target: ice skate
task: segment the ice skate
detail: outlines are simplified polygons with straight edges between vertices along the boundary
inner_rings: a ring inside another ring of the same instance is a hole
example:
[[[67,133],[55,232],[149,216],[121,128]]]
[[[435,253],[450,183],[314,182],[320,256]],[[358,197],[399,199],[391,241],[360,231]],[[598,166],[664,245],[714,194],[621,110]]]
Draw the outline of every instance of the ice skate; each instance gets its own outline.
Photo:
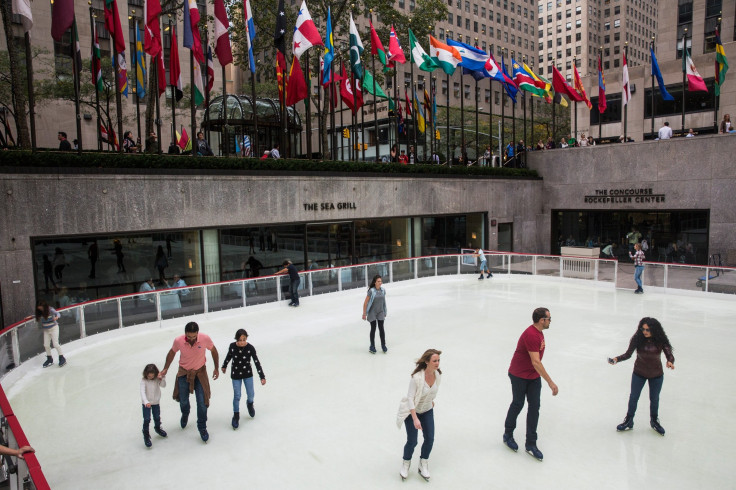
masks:
[[[420,459],[418,471],[420,475],[421,476],[427,481],[431,480],[430,479],[430,474],[428,464],[428,460],[426,459]]]
[[[199,429],[200,436],[203,442],[207,443],[209,438],[209,435],[206,429],[201,429],[200,431]]]
[[[543,461],[543,455],[541,451],[533,444],[526,444],[525,447],[526,452],[533,457],[540,461]]]
[[[53,365],[53,359],[51,356],[47,356],[47,358],[45,362],[43,364],[43,368],[49,367],[49,366]]]
[[[254,403],[252,402],[247,402],[247,409],[249,414],[252,419],[255,415]]]
[[[628,415],[626,415],[624,421],[616,427],[617,431],[624,431],[633,429],[634,425],[633,418]]]
[[[371,354],[375,354],[377,352],[375,347],[376,346],[372,345],[369,347],[369,351]]]
[[[503,437],[503,441],[506,446],[515,452],[519,451],[518,450],[518,445],[514,439],[512,434],[504,434]]]
[[[167,436],[167,434],[165,430],[159,426],[160,427],[155,427],[154,430],[160,437],[166,438]]]
[[[237,429],[239,426],[239,412],[234,412],[231,423],[233,428],[233,429]]]
[[[652,429],[662,436],[666,435],[665,434],[665,430],[659,423],[658,418],[654,417],[652,417],[650,423]]]
[[[152,447],[152,443],[149,432],[148,430],[143,430],[143,435],[144,443],[147,448],[151,448]]]
[[[403,481],[408,477],[409,470],[411,465],[411,461],[409,460],[403,460],[402,462],[402,466],[400,470],[400,475]]]
[[[59,367],[63,367],[67,362],[63,355],[59,356]]]

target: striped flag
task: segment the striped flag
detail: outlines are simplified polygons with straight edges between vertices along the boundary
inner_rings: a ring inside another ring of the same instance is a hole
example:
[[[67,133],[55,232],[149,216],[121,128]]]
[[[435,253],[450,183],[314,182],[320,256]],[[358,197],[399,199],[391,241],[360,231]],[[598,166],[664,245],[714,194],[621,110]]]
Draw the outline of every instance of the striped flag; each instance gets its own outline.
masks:
[[[581,80],[578,72],[575,65],[573,65],[574,73],[574,84],[576,89],[583,99],[589,110],[592,110],[592,105],[585,91]]]
[[[334,45],[330,7],[328,7],[328,11],[324,46],[325,46],[324,56],[322,62],[322,85],[325,85],[331,82],[332,76],[332,65],[334,57]]]
[[[140,33],[137,22],[135,26],[136,44],[136,95],[139,99],[145,97],[146,93],[145,84],[146,74],[145,55],[143,49],[143,45],[140,35]]]
[[[249,63],[249,68],[251,73],[255,73],[256,68],[253,51],[253,45],[255,41],[255,26],[251,9],[251,0],[244,0],[244,14],[245,20],[246,38],[248,47]]]
[[[321,37],[310,14],[305,0],[303,0],[298,13],[294,29],[293,40],[293,54],[298,58],[308,49],[313,46],[323,45]],[[353,34],[351,30],[351,42]]]
[[[105,91],[105,87],[102,75],[101,64],[101,52],[96,27],[96,23],[92,23],[93,33],[93,41],[91,53],[92,55],[91,66],[92,82],[98,91],[103,92]]]
[[[601,57],[599,55],[598,60],[598,80],[599,92],[598,109],[600,114],[604,113],[607,107],[606,98],[606,94],[605,79],[602,67]]]
[[[214,85],[215,76],[214,67],[214,63],[212,54],[212,50],[210,46],[208,46],[207,53],[207,92],[211,91]]]
[[[488,54],[478,48],[473,47],[464,43],[449,39],[448,39],[447,44],[452,47],[455,48],[461,57],[460,66],[464,67],[471,71],[475,71],[479,72],[484,69],[486,61],[488,58]]]
[[[443,70],[446,74],[451,75],[454,73],[457,66],[462,64],[463,59],[460,52],[454,45],[450,44],[450,39],[447,44],[442,43],[432,36],[430,34],[430,57],[435,64]]]
[[[715,95],[719,97],[721,86],[725,80],[725,76],[728,69],[728,64],[724,49],[721,41],[718,29],[717,28],[715,34],[716,48],[715,71]]]
[[[222,67],[232,63],[233,59],[229,36],[229,22],[223,0],[214,0],[214,32],[216,45],[215,52]]]
[[[245,136],[244,134],[243,144],[244,156],[246,157],[250,156],[252,152],[251,141],[250,137],[246,134]]]
[[[184,6],[183,13],[184,27],[183,42],[183,46],[189,49],[193,52],[194,58],[200,63],[204,62],[204,54],[201,43],[201,36],[198,27],[200,16],[196,0],[187,0]]]
[[[378,35],[373,26],[372,21],[370,22],[371,36],[371,55],[377,55],[380,61],[385,68],[387,64],[387,55]]]
[[[622,105],[625,106],[627,105],[631,98],[631,94],[629,77],[627,60],[626,56],[626,52],[624,49],[623,56],[623,60],[622,83]],[[684,66],[684,60],[683,62],[683,68]]]
[[[409,34],[411,57],[411,61],[415,63],[418,68],[423,71],[431,72],[440,67],[424,50],[417,40],[410,28],[409,30]]]
[[[536,80],[520,65],[512,58],[511,61],[513,78],[519,89],[540,97],[543,97],[546,92],[544,88],[545,84],[540,80]]]
[[[203,76],[200,63],[195,59],[193,67],[194,96],[195,107],[201,105],[205,100],[205,94]]]

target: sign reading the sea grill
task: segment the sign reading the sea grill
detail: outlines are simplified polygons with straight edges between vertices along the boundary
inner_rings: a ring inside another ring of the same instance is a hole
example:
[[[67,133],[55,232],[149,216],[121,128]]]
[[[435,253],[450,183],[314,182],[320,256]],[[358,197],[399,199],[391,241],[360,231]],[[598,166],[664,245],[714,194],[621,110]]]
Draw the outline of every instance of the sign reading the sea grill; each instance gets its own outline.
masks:
[[[609,189],[596,189],[593,195],[584,195],[584,202],[592,204],[606,204],[610,203],[617,204],[632,204],[665,203],[665,194],[655,194],[651,188],[613,188]]]
[[[357,209],[355,202],[320,202],[322,203],[315,202],[312,203],[304,203],[303,206],[305,211],[316,211],[343,210],[353,210]]]

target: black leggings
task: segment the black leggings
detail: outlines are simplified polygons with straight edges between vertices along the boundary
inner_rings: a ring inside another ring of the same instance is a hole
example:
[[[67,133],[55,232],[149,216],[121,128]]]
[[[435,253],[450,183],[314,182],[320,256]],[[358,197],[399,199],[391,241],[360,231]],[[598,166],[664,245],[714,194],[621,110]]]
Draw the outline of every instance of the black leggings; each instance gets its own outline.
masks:
[[[378,325],[380,339],[381,341],[381,345],[384,347],[385,343],[384,320],[375,320],[370,322],[371,327],[370,334],[370,341],[372,346],[376,345],[375,344],[375,337],[376,325]]]

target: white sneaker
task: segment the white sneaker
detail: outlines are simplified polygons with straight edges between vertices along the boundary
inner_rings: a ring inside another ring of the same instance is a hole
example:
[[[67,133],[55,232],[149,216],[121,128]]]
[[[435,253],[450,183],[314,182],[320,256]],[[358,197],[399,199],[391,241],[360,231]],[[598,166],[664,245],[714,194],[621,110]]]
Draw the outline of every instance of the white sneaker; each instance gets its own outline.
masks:
[[[428,460],[426,459],[420,459],[418,471],[421,476],[426,480],[428,481],[430,478],[430,474],[428,464]]]
[[[408,473],[410,468],[411,462],[410,460],[402,460],[402,466],[400,470],[400,475],[402,479],[403,480],[404,480],[408,477]]]

